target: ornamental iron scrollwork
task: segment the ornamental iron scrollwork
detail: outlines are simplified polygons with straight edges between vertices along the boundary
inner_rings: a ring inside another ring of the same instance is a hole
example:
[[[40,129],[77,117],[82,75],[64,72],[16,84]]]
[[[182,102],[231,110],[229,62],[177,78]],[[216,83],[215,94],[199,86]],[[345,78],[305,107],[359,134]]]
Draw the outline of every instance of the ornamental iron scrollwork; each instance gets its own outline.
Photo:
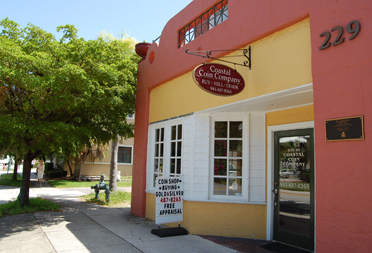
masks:
[[[238,49],[218,50],[196,51],[190,51],[187,49],[184,51],[188,54],[196,56],[203,57],[203,64],[204,62],[204,58],[212,59],[215,60],[232,64],[234,64],[234,66],[239,65],[239,66],[248,67],[251,71],[251,46],[250,46],[246,49]],[[214,57],[211,55],[215,52],[234,52],[237,51],[242,51],[243,55],[227,56],[223,56],[224,58],[231,57],[244,57],[246,58],[241,65],[241,63],[220,59],[223,57]]]

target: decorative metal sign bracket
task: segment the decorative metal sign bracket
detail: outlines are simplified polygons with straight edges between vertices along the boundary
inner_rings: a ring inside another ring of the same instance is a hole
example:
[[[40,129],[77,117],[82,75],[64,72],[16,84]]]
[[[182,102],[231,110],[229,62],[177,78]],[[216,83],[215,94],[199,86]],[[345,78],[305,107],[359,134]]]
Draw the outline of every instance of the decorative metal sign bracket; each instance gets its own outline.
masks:
[[[251,71],[251,46],[249,46],[248,49],[238,49],[222,50],[218,50],[198,51],[190,51],[187,49],[184,51],[188,54],[203,57],[203,65],[204,63],[204,58],[207,58],[219,61],[228,63],[245,67],[248,67]],[[245,57],[246,59],[242,64],[226,60],[219,59],[221,58],[219,57],[212,57],[213,52],[233,52],[235,51],[242,51],[243,55],[227,56],[223,56],[224,58],[233,57]]]

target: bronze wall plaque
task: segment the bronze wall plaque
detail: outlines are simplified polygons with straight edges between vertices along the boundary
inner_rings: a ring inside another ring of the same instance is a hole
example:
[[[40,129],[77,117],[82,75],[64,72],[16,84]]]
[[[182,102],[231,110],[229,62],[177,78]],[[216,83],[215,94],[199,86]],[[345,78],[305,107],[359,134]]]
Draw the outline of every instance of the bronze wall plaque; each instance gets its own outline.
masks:
[[[354,117],[333,119],[325,121],[326,135],[326,141],[331,141],[354,140],[364,140],[363,116],[358,116]]]

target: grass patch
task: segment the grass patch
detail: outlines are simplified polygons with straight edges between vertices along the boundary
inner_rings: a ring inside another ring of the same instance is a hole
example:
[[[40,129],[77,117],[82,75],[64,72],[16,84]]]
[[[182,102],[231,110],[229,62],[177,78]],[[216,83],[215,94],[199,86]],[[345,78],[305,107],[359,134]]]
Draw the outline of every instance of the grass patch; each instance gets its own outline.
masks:
[[[20,207],[20,202],[17,200],[5,204],[1,204],[0,207],[0,217],[8,216],[12,216],[27,213],[32,213],[42,211],[59,211],[60,207],[56,204],[52,202],[39,197],[37,198],[31,198],[30,200],[30,204],[27,206],[23,208]]]
[[[116,193],[111,193],[110,196],[110,201],[108,204],[106,201],[106,194],[103,192],[99,193],[99,198],[97,199],[95,198],[95,194],[96,193],[83,196],[81,198],[85,199],[88,203],[95,203],[101,205],[112,207],[125,206],[130,206],[131,200],[131,192],[125,192],[119,191]]]
[[[0,185],[14,186],[19,187],[20,187],[22,183],[22,178],[19,173],[18,175],[17,173],[17,180],[13,180],[12,181],[13,173],[9,173],[11,174],[2,174],[0,178]]]
[[[63,180],[48,180],[48,183],[52,186],[56,188],[70,188],[87,187],[91,188],[90,187],[95,185],[100,182],[98,181],[93,181],[89,182],[85,181]],[[130,179],[125,179],[128,181],[121,181],[117,182],[117,187],[131,187],[132,185],[132,181],[130,176]],[[104,183],[109,184],[109,182],[107,179]]]

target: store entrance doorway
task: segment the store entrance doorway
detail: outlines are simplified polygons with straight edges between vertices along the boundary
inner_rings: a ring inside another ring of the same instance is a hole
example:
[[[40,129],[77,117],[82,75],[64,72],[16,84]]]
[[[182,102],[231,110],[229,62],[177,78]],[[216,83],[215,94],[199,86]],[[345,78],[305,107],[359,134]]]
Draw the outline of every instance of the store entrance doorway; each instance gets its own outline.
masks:
[[[274,240],[286,243],[310,250],[314,250],[314,145],[313,128],[303,129],[274,132],[274,190],[275,195],[274,202]]]

